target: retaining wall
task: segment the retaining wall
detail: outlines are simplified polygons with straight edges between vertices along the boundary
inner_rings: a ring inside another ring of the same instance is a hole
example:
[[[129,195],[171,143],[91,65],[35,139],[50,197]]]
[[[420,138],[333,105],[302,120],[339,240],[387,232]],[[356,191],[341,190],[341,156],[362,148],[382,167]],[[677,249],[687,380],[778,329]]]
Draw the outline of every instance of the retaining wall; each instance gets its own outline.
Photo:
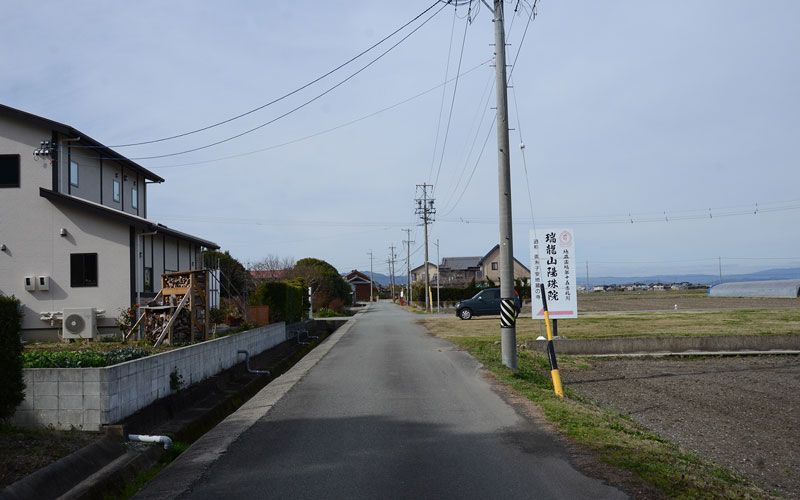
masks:
[[[579,354],[583,355],[604,354],[621,354],[644,353],[673,352],[677,353],[688,352],[741,351],[800,350],[800,335],[751,335],[745,336],[672,337],[662,338],[625,338],[603,339],[554,339],[554,348],[558,354]],[[527,340],[525,346],[531,349],[546,349],[546,340]]]
[[[99,368],[33,368],[24,370],[25,398],[12,418],[14,424],[28,426],[52,426],[58,429],[76,428],[89,431],[98,431],[104,425],[115,423],[173,392],[172,379],[179,376],[184,387],[226,370],[245,358],[237,354],[237,350],[247,350],[252,357],[286,340],[285,323],[279,323],[111,366]]]

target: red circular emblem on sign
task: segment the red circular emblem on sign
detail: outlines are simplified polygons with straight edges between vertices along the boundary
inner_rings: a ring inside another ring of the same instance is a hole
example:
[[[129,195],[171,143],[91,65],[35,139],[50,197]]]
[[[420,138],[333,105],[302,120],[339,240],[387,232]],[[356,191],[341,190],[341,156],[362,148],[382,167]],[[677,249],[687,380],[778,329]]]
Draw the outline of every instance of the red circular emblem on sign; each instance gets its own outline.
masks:
[[[572,244],[572,236],[570,232],[568,231],[563,231],[559,236],[559,241],[562,247],[570,247]]]

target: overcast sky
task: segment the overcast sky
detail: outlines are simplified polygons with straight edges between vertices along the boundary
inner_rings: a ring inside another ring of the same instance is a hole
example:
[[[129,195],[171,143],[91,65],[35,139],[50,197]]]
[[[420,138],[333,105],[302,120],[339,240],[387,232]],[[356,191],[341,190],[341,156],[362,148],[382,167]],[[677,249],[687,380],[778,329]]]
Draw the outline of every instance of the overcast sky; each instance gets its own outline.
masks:
[[[718,257],[723,256],[724,273],[800,265],[800,169],[796,163],[800,153],[800,1],[540,1],[522,43],[533,0],[506,3],[509,65],[517,58],[509,91],[515,256],[528,266],[532,208],[537,228],[568,227],[575,229],[577,261],[589,263],[593,275],[718,271]],[[414,211],[417,184],[435,183],[437,219],[430,229],[431,240],[441,242],[440,257],[483,255],[498,241],[497,134],[490,128],[495,107],[492,15],[484,5],[474,2],[468,25],[468,8],[437,5],[400,33],[335,73],[281,101],[229,123],[177,139],[116,150],[166,179],[165,184],[149,186],[149,218],[217,243],[245,263],[270,255],[324,258],[342,271],[369,269],[371,250],[376,271],[386,272],[390,245],[397,247],[399,274],[405,271],[404,228],[412,228],[412,266],[423,263],[423,233]],[[109,146],[154,140],[196,130],[250,111],[302,86],[342,64],[432,6],[434,0],[321,2],[251,1],[36,2],[4,0],[0,17],[0,103],[71,125]],[[271,121],[330,90],[301,109],[241,137],[190,153],[150,159],[212,144]],[[373,64],[332,90],[432,16],[431,20]],[[459,63],[462,74],[453,100],[454,79]]]

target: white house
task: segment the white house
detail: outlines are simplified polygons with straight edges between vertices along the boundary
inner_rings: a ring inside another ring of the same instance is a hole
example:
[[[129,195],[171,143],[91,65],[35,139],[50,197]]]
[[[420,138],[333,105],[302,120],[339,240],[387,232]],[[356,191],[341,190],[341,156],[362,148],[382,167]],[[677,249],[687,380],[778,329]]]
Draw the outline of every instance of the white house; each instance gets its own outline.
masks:
[[[99,332],[111,332],[120,310],[155,296],[160,288],[160,275],[164,272],[202,268],[202,251],[220,248],[215,243],[177,231],[147,219],[147,186],[151,183],[162,183],[164,179],[72,127],[0,104],[0,294],[20,298],[23,310],[23,339],[28,340],[55,340],[61,322],[40,318],[71,308],[92,308],[105,310],[105,316],[96,319]]]

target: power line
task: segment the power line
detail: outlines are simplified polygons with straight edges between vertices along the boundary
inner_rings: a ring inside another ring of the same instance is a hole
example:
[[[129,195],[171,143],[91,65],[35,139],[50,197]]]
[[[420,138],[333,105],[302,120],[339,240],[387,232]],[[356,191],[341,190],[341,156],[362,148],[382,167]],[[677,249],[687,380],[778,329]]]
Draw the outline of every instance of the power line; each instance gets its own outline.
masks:
[[[436,134],[428,180],[430,182],[433,171],[438,145],[442,117],[446,94],[446,84],[442,90],[442,94],[436,130]],[[451,56],[454,31],[457,16],[457,7],[454,11],[453,21],[451,25],[451,32],[448,47],[448,53],[445,74],[445,81],[446,83],[449,73],[449,69]]]
[[[800,210],[800,200],[783,201],[762,203],[725,208],[711,209],[702,209],[654,212],[650,212],[638,214],[634,213],[614,215],[587,215],[571,217],[538,217],[539,222],[545,222],[549,224],[594,225],[617,224],[666,223],[681,221],[725,218],[729,217],[758,215],[764,213],[772,213],[796,210]],[[466,218],[451,219],[439,218],[441,222],[456,223],[481,224],[496,224],[498,219],[478,218]],[[515,224],[529,223],[533,221],[525,218],[518,218]]]
[[[424,15],[440,2],[437,0],[422,12],[409,21],[386,36],[376,43],[329,71],[301,86],[296,89],[266,103],[250,110],[222,121],[187,132],[167,137],[140,142],[116,145],[111,147],[126,147],[150,144],[161,142],[183,137],[214,128],[249,115],[281,101],[303,90],[327,77],[371,51],[404,29]]]
[[[444,215],[448,215],[453,212],[465,193],[477,168],[487,143],[495,124],[497,117],[495,116],[491,125],[488,131],[487,136],[477,160],[471,172],[468,180],[454,205]],[[520,41],[516,55],[507,79],[509,80],[516,64],[518,58],[531,21],[535,16],[535,9],[537,1],[535,0],[533,5],[522,37]],[[457,191],[465,172],[476,141],[478,132],[476,130],[476,134],[473,140],[473,145],[468,156],[461,174],[458,181],[444,206],[446,208],[453,196]],[[506,37],[506,43],[510,38],[510,34],[513,27],[515,18],[513,18]],[[484,116],[488,108],[484,107]],[[481,122],[483,121],[483,116]]]
[[[456,76],[445,82],[396,103],[350,121],[341,124],[300,138],[244,153],[195,162],[191,162],[179,164],[156,166],[147,168],[153,170],[197,165],[238,158],[276,149],[300,142],[326,134],[354,124],[395,108],[419,98],[430,93],[439,88],[445,86],[458,78],[462,78],[482,67],[486,65],[490,61],[485,61]],[[72,156],[84,156],[74,154]]]
[[[225,143],[256,131],[281,119],[301,109],[323,97],[353,78],[374,64],[420,29],[439,13],[447,5],[445,4],[410,32],[389,48],[364,66],[343,80],[313,98],[294,108],[264,123],[240,133],[212,143],[197,147],[177,152],[165,154],[139,157],[127,158],[114,157],[108,158],[98,158],[109,160],[144,160],[171,157],[198,151],[202,150]],[[73,148],[77,146],[69,146]]]
[[[437,171],[436,177],[433,184],[434,186],[438,185],[438,181],[442,166],[448,138],[458,87],[458,81],[456,80],[451,101],[449,114],[443,142],[439,164]],[[460,54],[456,75],[460,72],[465,45],[466,36],[470,22],[469,21],[465,23],[464,33],[462,39]]]

